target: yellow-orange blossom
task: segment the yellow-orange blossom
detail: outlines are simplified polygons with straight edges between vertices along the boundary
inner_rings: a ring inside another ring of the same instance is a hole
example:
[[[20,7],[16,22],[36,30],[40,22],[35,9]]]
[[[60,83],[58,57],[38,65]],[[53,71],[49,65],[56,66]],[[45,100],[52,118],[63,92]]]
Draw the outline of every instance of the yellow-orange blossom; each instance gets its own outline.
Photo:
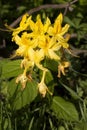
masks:
[[[61,48],[63,48],[68,49],[69,45],[67,42],[69,38],[69,35],[64,36],[68,30],[69,29],[69,25],[67,23],[63,28],[62,25],[63,17],[62,13],[60,13],[53,24],[51,24],[51,22],[49,18],[46,19],[45,23],[42,23],[41,19],[39,15],[37,15],[36,22],[33,21],[31,16],[28,16],[28,14],[25,14],[22,18],[22,19],[18,28],[14,29],[13,28],[12,40],[19,46],[15,53],[16,56],[21,56],[25,59],[22,60],[21,67],[25,68],[23,74],[19,75],[16,80],[16,83],[21,82],[22,86],[22,88],[25,88],[28,78],[26,74],[28,70],[30,70],[34,68],[34,66],[37,66],[41,71],[42,69],[43,73],[42,78],[40,83],[38,83],[38,88],[43,97],[45,97],[47,91],[51,94],[52,94],[48,89],[44,81],[46,73],[48,70],[46,67],[45,69],[41,63],[41,61],[45,59],[46,57],[50,59],[55,59],[53,60],[59,61],[58,70],[58,77],[60,77],[61,73],[65,75],[65,73],[64,69],[70,66],[68,61],[65,61],[61,63],[61,57],[60,52],[61,54]]]

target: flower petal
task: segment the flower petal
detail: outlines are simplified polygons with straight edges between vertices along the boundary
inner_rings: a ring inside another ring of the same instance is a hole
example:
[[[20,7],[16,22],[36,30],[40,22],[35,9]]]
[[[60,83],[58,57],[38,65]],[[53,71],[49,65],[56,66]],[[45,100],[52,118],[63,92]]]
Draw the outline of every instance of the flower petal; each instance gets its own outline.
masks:
[[[59,60],[60,60],[60,58],[53,50],[49,49],[48,56],[50,59]]]

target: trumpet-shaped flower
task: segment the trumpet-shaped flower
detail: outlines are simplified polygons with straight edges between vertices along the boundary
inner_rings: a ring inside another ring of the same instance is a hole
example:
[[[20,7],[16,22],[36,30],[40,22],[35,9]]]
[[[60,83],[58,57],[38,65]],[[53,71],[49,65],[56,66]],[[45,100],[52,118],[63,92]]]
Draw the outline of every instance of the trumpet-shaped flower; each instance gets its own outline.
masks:
[[[31,31],[28,35],[30,38],[31,39],[33,40],[31,41],[38,45],[40,44],[44,44],[42,43],[45,42],[46,37],[45,36],[49,27],[51,23],[49,19],[50,18],[47,18],[45,23],[43,24],[39,15],[37,16],[37,20],[38,21],[34,22],[31,20],[30,20],[29,24]]]
[[[29,29],[29,22],[31,21],[31,17],[32,16],[28,17],[30,15],[26,14],[22,17],[19,27],[15,28],[16,29],[9,27],[6,23],[5,25],[6,27],[12,31],[13,31],[12,36],[13,36],[12,39],[14,42],[14,37],[21,32],[25,30]]]
[[[44,67],[42,63],[43,63],[45,58],[53,59],[59,61],[60,63],[58,67],[58,77],[60,77],[62,72],[63,75],[65,75],[65,68],[69,67],[69,62],[64,61],[63,62],[61,58],[62,58],[61,48],[69,49],[69,45],[68,42],[70,35],[65,35],[69,28],[69,25],[67,24],[63,27],[62,28],[63,15],[60,13],[58,17],[56,19],[53,25],[52,26],[51,22],[49,18],[46,19],[45,23],[42,22],[40,17],[39,14],[34,22],[31,18],[31,17],[26,14],[23,16],[19,26],[15,29],[11,29],[13,32],[12,36],[13,36],[12,40],[18,45],[18,48],[15,53],[17,57],[18,56],[22,56],[24,58],[21,63],[21,68],[25,69],[24,70],[24,73],[18,76],[16,80],[16,83],[21,82],[22,86],[22,88],[25,88],[26,84],[27,80],[28,82],[28,77],[27,72],[29,73],[30,70],[33,70],[34,66],[37,66],[38,68],[38,69],[42,70],[43,73],[42,78],[40,83],[38,83],[38,89],[44,98],[47,92],[49,92],[52,96],[52,94],[49,90],[44,81],[46,73],[48,70],[48,69]]]
[[[39,47],[42,48],[43,52],[44,52],[44,56],[46,56],[51,59],[58,60],[61,58],[56,54],[56,50],[57,52],[60,48],[60,45],[56,43],[56,42],[55,38],[51,38],[48,36],[46,36],[46,38],[45,42],[44,42],[41,44],[39,44]]]
[[[65,69],[69,67],[70,66],[70,62],[65,61],[61,63],[60,63],[58,67],[58,76],[60,79],[61,76],[61,72],[64,76],[65,74]]]
[[[16,29],[13,29],[13,33],[12,36],[13,36],[13,41],[15,36],[21,32],[28,29],[29,28],[29,21],[31,21],[31,16],[30,17],[28,17],[28,14],[25,14],[22,18],[21,22],[20,23],[19,27],[17,27]],[[27,17],[28,17],[28,18]]]
[[[51,24],[50,20],[48,19],[50,18],[47,18],[44,24],[43,24],[41,20],[40,15],[37,16],[37,20],[38,21],[34,22],[32,20],[29,22],[30,28],[36,37],[37,36],[39,35],[37,34],[41,35],[46,33],[48,29]],[[31,32],[31,34],[32,34],[32,33]]]
[[[62,36],[68,31],[69,27],[69,25],[67,23],[63,28],[61,25],[63,20],[63,16],[61,12],[56,19],[54,24],[52,28],[52,26],[49,27],[48,31],[47,31],[49,35],[54,36],[58,35],[58,34]]]
[[[47,89],[48,89],[45,83],[44,82],[40,82],[38,85],[39,92],[44,98],[46,94],[47,93]]]
[[[20,75],[16,78],[16,83],[19,83],[20,82],[22,86],[22,90],[23,89],[26,87],[26,83],[28,80],[27,75],[26,77],[25,73],[24,73]]]
[[[49,90],[45,83],[44,83],[46,72],[44,69],[41,81],[38,85],[38,88],[40,93],[44,98],[47,92],[51,95],[53,94],[49,91]]]
[[[64,48],[68,48],[69,46],[70,45],[66,42],[70,39],[64,38],[64,34],[66,34],[67,30],[68,32],[69,26],[67,23],[63,28],[61,25],[63,20],[63,16],[60,12],[60,14],[55,21],[53,28],[51,25],[48,30],[49,31],[47,31],[49,35],[55,37],[56,40],[60,46]]]
[[[59,46],[64,48],[67,49],[69,48],[69,44],[67,43],[70,37],[69,33],[68,36],[67,34],[65,38],[64,38],[60,35],[57,36]]]
[[[27,33],[26,32],[24,33],[23,34],[20,38],[17,34],[14,38],[14,40],[19,47],[16,51],[16,54],[20,56],[23,56],[29,58],[29,52],[31,48],[35,48],[37,46],[33,43],[32,42],[27,36]]]

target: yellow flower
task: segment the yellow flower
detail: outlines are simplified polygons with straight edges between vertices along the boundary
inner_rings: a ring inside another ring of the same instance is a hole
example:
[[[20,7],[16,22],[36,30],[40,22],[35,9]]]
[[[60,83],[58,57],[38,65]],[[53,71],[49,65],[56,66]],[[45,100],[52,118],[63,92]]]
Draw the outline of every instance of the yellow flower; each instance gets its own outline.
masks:
[[[47,87],[44,82],[40,82],[38,85],[39,92],[44,98],[45,96],[47,91]]]
[[[31,48],[30,47],[29,56],[30,61],[32,61],[36,64],[40,63],[44,58],[44,55],[42,49],[36,50],[35,50]]]
[[[67,42],[69,39],[64,37],[64,34],[68,31],[69,27],[69,25],[67,24],[63,27],[61,26],[63,19],[63,15],[60,13],[58,17],[56,18],[53,28],[51,25],[48,30],[49,31],[47,31],[49,35],[55,37],[56,41],[58,42],[59,46],[64,48],[68,48],[69,46]],[[68,36],[67,35],[67,37],[68,37]]]
[[[64,48],[67,49],[69,48],[69,44],[67,42],[69,39],[70,35],[66,35],[66,37],[64,38],[60,35],[57,36],[59,46]]]
[[[60,45],[57,43],[56,42],[55,38],[51,38],[48,36],[44,36],[46,37],[45,41],[41,44],[39,44],[39,47],[42,48],[44,55],[45,56],[51,59],[58,60],[60,60],[60,57],[55,53],[60,49]]]
[[[21,68],[25,69],[25,74],[29,69],[33,69],[34,66],[34,62],[29,60],[30,59],[24,58],[21,63]]]
[[[63,19],[63,15],[60,13],[58,17],[56,19],[53,25],[52,26],[49,18],[46,19],[45,23],[42,23],[41,19],[39,15],[37,16],[36,21],[31,20],[31,16],[29,16],[26,14],[23,16],[19,26],[15,29],[13,29],[13,35],[12,33],[13,38],[12,39],[18,46],[18,48],[15,53],[16,56],[22,56],[23,58],[22,62],[21,63],[21,68],[25,69],[24,70],[23,74],[19,75],[16,80],[16,83],[21,82],[23,90],[25,88],[26,84],[26,83],[29,79],[28,78],[28,72],[32,70],[33,70],[34,66],[37,66],[38,68],[38,69],[42,70],[43,74],[40,83],[38,83],[38,89],[40,93],[44,98],[47,92],[49,92],[52,96],[52,94],[49,90],[44,81],[45,80],[46,72],[49,70],[43,66],[43,63],[46,57],[50,59],[55,59],[53,60],[61,61],[62,54],[61,52],[61,48],[69,49],[69,44],[67,43],[69,39],[70,35],[66,35],[67,30],[68,32],[69,26],[67,23],[63,28],[62,25]],[[58,77],[62,76],[61,75],[61,72],[64,76],[65,74],[65,68],[69,67],[70,63],[65,61],[63,61],[59,64],[58,69]]]
[[[56,19],[53,27],[51,25],[48,30],[49,31],[47,31],[49,35],[54,36],[59,34],[59,35],[63,36],[68,30],[69,29],[69,25],[67,23],[63,28],[61,25],[63,20],[63,16],[61,12]]]
[[[58,76],[60,79],[61,76],[61,72],[64,76],[65,74],[65,68],[69,67],[70,66],[70,62],[69,62],[63,61],[65,62],[60,63],[58,67]]]
[[[34,65],[35,65],[40,69],[44,71],[47,71],[47,69],[43,67],[43,64],[42,66],[41,62],[44,58],[44,54],[42,49],[38,50],[36,50],[36,51],[32,49],[29,51],[30,61],[34,63]]]
[[[16,83],[19,83],[20,82],[22,86],[22,90],[26,87],[26,83],[28,79],[26,75],[25,74],[24,72],[23,74],[19,75],[16,79]]]
[[[36,44],[37,44],[37,47],[40,43],[41,45],[44,41],[45,43],[45,36],[48,29],[51,23],[49,19],[50,18],[47,18],[45,23],[43,24],[39,15],[38,14],[36,22],[34,22],[31,20],[30,19],[29,24],[31,31],[32,32],[28,33],[29,38],[33,40],[31,41]]]
[[[28,14],[25,14],[22,18],[21,22],[20,23],[19,27],[15,28],[12,28],[6,24],[5,25],[9,30],[13,31],[12,35],[13,37],[12,36],[12,41],[14,41],[14,37],[21,32],[28,29],[29,31],[29,23],[31,20],[31,15],[30,18]]]
[[[44,24],[43,24],[41,20],[40,15],[37,15],[37,19],[36,22],[33,22],[31,19],[29,23],[30,27],[30,28],[34,34],[35,35],[37,36],[38,34],[41,35],[46,33],[51,23],[49,19],[50,18],[47,18]]]
[[[24,58],[21,63],[21,68],[24,68],[24,70],[23,74],[20,74],[16,79],[16,83],[19,83],[20,82],[22,86],[22,90],[23,89],[26,87],[26,83],[29,79],[30,82],[32,79],[31,75],[26,73],[28,72],[27,71],[31,69],[32,70],[34,66],[34,63],[30,61],[26,58]]]
[[[25,34],[24,32],[20,38],[17,34],[14,38],[14,40],[19,47],[16,51],[16,55],[23,56],[29,58],[29,52],[31,48],[35,48],[37,46],[27,37],[27,33],[25,31]]]
[[[38,85],[38,89],[40,94],[44,97],[45,97],[47,92],[51,95],[53,94],[49,91],[49,90],[45,83],[44,83],[46,72],[47,71],[43,71],[43,75],[41,81]]]
[[[25,14],[22,18],[21,22],[20,23],[19,27],[17,27],[16,29],[13,29],[13,33],[12,36],[13,36],[12,40],[14,40],[14,36],[25,30],[29,29],[29,21],[31,20],[31,16],[30,17],[28,17],[28,14]],[[27,17],[28,17],[28,18]]]

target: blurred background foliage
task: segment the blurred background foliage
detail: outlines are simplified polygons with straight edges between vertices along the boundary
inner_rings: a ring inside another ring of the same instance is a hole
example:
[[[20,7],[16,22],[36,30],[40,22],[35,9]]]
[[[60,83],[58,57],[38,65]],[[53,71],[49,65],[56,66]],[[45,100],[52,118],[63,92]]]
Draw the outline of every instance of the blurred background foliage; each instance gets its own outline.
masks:
[[[64,23],[70,24],[70,28],[69,31],[71,35],[71,39],[69,40],[70,46],[72,50],[72,55],[67,56],[71,63],[70,69],[66,76],[62,76],[61,80],[58,80],[55,74],[56,68],[56,64],[51,64],[48,61],[47,65],[51,70],[53,74],[48,74],[47,83],[49,87],[52,79],[51,86],[55,86],[54,90],[54,96],[53,104],[49,107],[52,99],[48,95],[44,99],[37,95],[37,90],[32,90],[32,86],[35,86],[35,82],[32,82],[30,89],[33,94],[29,93],[25,94],[28,90],[28,87],[24,93],[19,92],[20,84],[15,86],[15,80],[11,78],[14,78],[20,73],[19,65],[20,67],[20,60],[14,61],[14,64],[12,61],[8,61],[8,58],[17,47],[14,43],[11,42],[11,37],[12,37],[10,32],[6,31],[5,24],[11,25],[16,19],[28,11],[39,6],[48,4],[65,4],[72,2],[72,0],[14,0],[16,1],[8,0],[0,0],[0,78],[0,130],[56,130],[87,130],[87,62],[86,64],[87,58],[87,0],[79,0],[70,6],[68,9],[64,8],[49,8],[49,5],[48,8],[39,10],[40,11],[32,13],[33,19],[35,18],[37,13],[41,14],[43,22],[47,16],[51,19],[52,23],[61,11],[64,15]],[[71,114],[71,117],[66,116],[66,112],[67,108],[71,112],[70,108],[74,110]],[[34,78],[38,79],[36,74],[33,74]],[[22,94],[24,95],[23,99],[19,98],[18,100],[18,96],[22,97]],[[13,66],[15,67],[15,72],[12,72]],[[74,107],[70,102],[75,104],[76,110]],[[64,100],[61,98],[63,98],[69,101],[69,103]],[[21,105],[21,100],[25,103]],[[55,105],[58,100],[59,105]],[[79,119],[77,118],[79,113]],[[2,67],[3,66],[3,71],[2,72]],[[59,112],[62,113],[63,114],[59,114]],[[54,74],[54,78],[52,77]],[[18,94],[17,96],[16,91]],[[61,108],[60,103],[62,106]],[[14,100],[15,97],[15,102]]]

